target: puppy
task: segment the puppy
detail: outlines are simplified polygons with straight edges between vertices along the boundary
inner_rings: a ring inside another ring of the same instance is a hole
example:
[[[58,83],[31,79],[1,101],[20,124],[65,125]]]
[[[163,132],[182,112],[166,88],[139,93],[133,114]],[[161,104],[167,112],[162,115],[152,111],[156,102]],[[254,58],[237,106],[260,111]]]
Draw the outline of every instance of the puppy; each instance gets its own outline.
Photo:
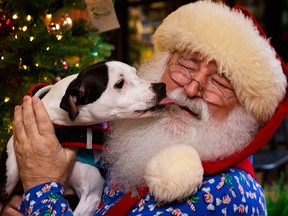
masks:
[[[166,95],[166,87],[164,83],[154,83],[149,81],[141,80],[137,77],[135,69],[123,63],[115,61],[100,63],[92,65],[83,70],[81,73],[69,76],[61,80],[54,85],[46,87],[39,91],[49,91],[43,96],[42,100],[53,123],[58,126],[65,127],[87,126],[87,146],[92,139],[91,131],[89,127],[98,123],[105,122],[121,118],[132,118],[149,117],[157,114],[159,110],[164,107]],[[100,202],[104,184],[104,180],[97,168],[88,164],[76,161],[70,178],[65,186],[65,192],[71,189],[76,193],[80,200],[74,212],[74,215],[92,215]],[[2,173],[0,177],[0,212],[4,202],[9,198],[19,180],[18,169],[13,144],[13,138],[12,136],[2,154],[0,172]]]

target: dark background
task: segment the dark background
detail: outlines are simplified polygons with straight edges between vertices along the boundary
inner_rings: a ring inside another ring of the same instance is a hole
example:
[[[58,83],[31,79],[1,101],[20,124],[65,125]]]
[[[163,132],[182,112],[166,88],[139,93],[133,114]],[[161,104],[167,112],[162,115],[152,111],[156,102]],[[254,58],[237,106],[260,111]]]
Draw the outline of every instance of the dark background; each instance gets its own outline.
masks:
[[[111,41],[116,47],[113,58],[132,64],[138,63],[142,60],[140,56],[141,48],[149,46],[153,49],[149,40],[149,37],[153,34],[143,34],[135,40],[135,33],[137,36],[137,32],[133,30],[133,24],[131,27],[131,11],[141,11],[145,16],[139,17],[140,22],[147,27],[150,23],[153,32],[160,23],[163,18],[180,6],[195,1],[179,0],[168,1],[146,0],[117,0],[115,3],[115,8],[121,28],[112,32]],[[280,0],[276,1],[268,0],[223,0],[223,2],[231,7],[236,5],[244,7],[250,11],[256,18],[264,30],[268,38],[270,38],[272,44],[286,64],[288,60],[288,0]]]

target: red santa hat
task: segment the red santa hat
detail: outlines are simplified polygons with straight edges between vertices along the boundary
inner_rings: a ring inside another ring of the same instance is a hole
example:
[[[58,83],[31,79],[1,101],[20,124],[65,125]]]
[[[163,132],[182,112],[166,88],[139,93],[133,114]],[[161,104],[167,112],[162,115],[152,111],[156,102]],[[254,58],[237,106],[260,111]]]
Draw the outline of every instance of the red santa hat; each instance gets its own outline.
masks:
[[[199,52],[208,60],[216,60],[220,74],[224,74],[230,81],[240,102],[246,109],[251,114],[261,123],[265,124],[261,129],[252,142],[241,152],[217,162],[203,162],[204,169],[206,174],[212,174],[242,161],[250,155],[255,153],[268,142],[288,112],[287,83],[288,69],[273,48],[260,26],[251,14],[246,10],[239,7],[235,7],[231,9],[223,3],[214,3],[210,1],[200,1],[188,4],[181,7],[169,15],[158,28],[153,37],[156,52],[168,51],[172,52],[176,50],[180,52],[190,51]]]

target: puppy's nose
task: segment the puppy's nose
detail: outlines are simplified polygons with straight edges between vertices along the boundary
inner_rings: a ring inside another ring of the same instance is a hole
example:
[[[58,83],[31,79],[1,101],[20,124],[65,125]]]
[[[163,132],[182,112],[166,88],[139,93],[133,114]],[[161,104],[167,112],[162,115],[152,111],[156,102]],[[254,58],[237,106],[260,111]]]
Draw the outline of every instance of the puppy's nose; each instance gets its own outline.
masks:
[[[160,95],[164,97],[166,96],[166,84],[164,83],[152,83],[152,88],[153,92],[154,92],[158,95]]]

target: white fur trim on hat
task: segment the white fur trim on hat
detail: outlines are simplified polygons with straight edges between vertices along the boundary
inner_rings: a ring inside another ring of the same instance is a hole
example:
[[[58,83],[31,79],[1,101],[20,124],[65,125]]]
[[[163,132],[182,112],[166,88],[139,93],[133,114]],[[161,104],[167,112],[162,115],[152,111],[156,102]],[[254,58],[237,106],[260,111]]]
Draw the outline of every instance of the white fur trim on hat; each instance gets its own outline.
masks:
[[[176,50],[180,52],[191,51],[199,52],[208,60],[215,59],[219,68],[219,73],[223,73],[231,82],[235,89],[236,94],[241,104],[245,106],[248,112],[262,122],[268,120],[274,113],[278,105],[284,98],[287,82],[282,70],[281,63],[276,57],[276,53],[270,45],[269,41],[262,37],[251,19],[244,16],[241,11],[236,10],[232,10],[227,6],[221,3],[214,3],[210,1],[199,1],[197,2],[188,4],[181,7],[169,15],[158,28],[153,37],[156,52],[171,51],[171,52]]]

